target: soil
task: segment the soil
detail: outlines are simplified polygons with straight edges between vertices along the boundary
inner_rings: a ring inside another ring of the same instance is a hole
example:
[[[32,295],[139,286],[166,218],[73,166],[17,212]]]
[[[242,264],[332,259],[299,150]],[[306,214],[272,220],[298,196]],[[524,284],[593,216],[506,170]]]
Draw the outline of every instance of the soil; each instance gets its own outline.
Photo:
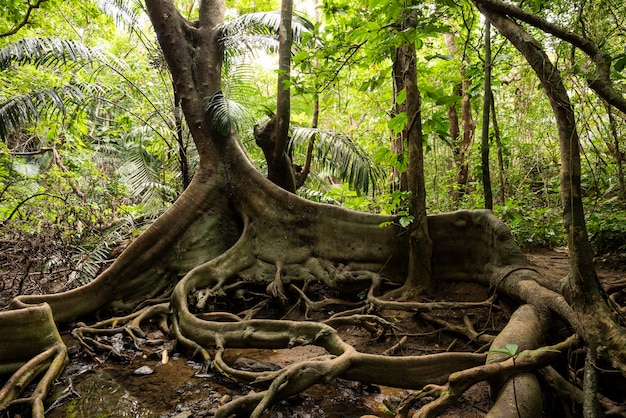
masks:
[[[189,352],[176,350],[175,342],[156,328],[148,326],[145,340],[140,347],[135,347],[131,340],[121,334],[106,338],[116,352],[93,357],[88,355],[71,336],[69,330],[62,331],[70,353],[70,363],[57,384],[57,390],[49,396],[50,407],[46,417],[152,417],[169,418],[210,417],[221,404],[258,388],[231,380],[204,368]],[[314,386],[299,396],[283,401],[265,413],[264,417],[297,417],[344,418],[368,416],[387,417],[410,392],[406,390],[372,385],[339,379],[327,384]],[[470,342],[464,337],[452,334],[409,312],[384,312],[386,318],[398,326],[393,332],[377,338],[362,330],[351,327],[340,328],[343,338],[362,352],[381,353],[399,342],[403,336],[409,337],[395,355],[416,355],[453,350],[476,351],[482,344]],[[240,349],[227,351],[226,361],[240,368],[259,369],[284,366],[323,353],[319,347],[306,346],[282,350]],[[19,291],[23,293],[48,293],[67,288],[67,276],[61,281],[62,274],[33,274],[29,271],[9,271],[1,264],[0,309]],[[436,316],[447,321],[461,323],[463,313],[470,318],[476,330],[495,335],[502,327],[515,306],[507,300],[498,300],[491,309],[480,308],[458,312],[438,312]],[[567,253],[565,249],[540,249],[527,252],[528,259],[546,279],[557,282],[567,274],[569,268]],[[487,384],[482,382],[467,391],[453,409],[449,409],[443,417],[484,417],[490,406]],[[474,283],[448,283],[438,289],[434,300],[483,301],[488,297],[488,290]],[[266,316],[304,320],[304,312],[294,297],[286,307],[275,306],[265,312]],[[626,280],[626,269],[605,269],[598,267],[599,275],[608,284]],[[26,416],[14,410],[11,417]]]

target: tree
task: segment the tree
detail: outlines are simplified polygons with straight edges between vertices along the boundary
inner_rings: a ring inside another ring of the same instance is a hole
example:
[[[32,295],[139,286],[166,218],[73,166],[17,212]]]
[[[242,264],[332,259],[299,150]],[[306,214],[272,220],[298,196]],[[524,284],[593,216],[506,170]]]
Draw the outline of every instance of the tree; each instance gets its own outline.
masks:
[[[408,228],[409,240],[409,261],[407,277],[403,288],[399,289],[400,298],[412,299],[421,293],[433,293],[433,284],[431,266],[432,242],[429,235],[426,208],[426,191],[424,175],[424,159],[421,102],[421,97],[417,82],[417,67],[414,35],[417,24],[417,14],[415,10],[407,10],[400,16],[402,20],[398,29],[401,34],[400,39],[400,45],[395,48],[393,61],[394,89],[396,96],[403,95],[405,100],[396,100],[396,111],[398,115],[403,115],[406,121],[399,137],[408,150],[408,165],[405,175],[409,196],[409,216],[412,221]]]
[[[483,108],[482,130],[481,134],[482,176],[483,187],[485,198],[485,209],[493,209],[493,199],[491,185],[489,154],[489,137],[490,113],[493,100],[493,94],[491,88],[491,67],[492,63],[491,52],[491,42],[490,33],[491,29],[490,22],[487,20],[485,24],[485,61],[484,65],[485,73]]]
[[[68,357],[55,325],[72,322],[103,308],[116,312],[148,301],[130,314],[75,328],[74,334],[86,350],[108,347],[94,343],[94,335],[124,331],[140,336],[142,322],[152,317],[169,318],[171,334],[218,370],[237,379],[267,383],[262,389],[222,405],[216,416],[225,417],[238,413],[258,417],[274,403],[335,377],[425,390],[407,399],[400,414],[405,417],[419,396],[434,395],[436,399],[420,409],[419,416],[439,415],[464,389],[485,378],[491,379],[495,395],[494,416],[541,415],[541,392],[532,371],[562,359],[578,338],[574,335],[545,349],[540,349],[553,314],[565,323],[569,332],[579,333],[593,349],[589,364],[602,359],[626,375],[621,329],[606,316],[583,317],[597,305],[599,295],[586,238],[577,176],[579,167],[573,112],[558,76],[536,41],[527,37],[506,15],[524,19],[528,15],[492,0],[475,0],[478,7],[525,55],[546,86],[555,88],[549,95],[560,129],[563,161],[562,192],[570,249],[572,253],[571,306],[560,293],[543,286],[540,279],[511,237],[509,229],[488,211],[461,211],[418,219],[415,226],[426,225],[433,243],[432,270],[439,280],[460,279],[480,282],[523,304],[493,343],[489,354],[459,353],[398,357],[360,353],[342,339],[332,324],[390,327],[389,322],[365,309],[403,309],[413,312],[467,307],[475,304],[386,300],[378,294],[384,280],[409,287],[416,284],[409,278],[412,242],[425,229],[406,231],[393,225],[399,218],[352,212],[338,207],[308,202],[270,182],[251,165],[233,128],[222,124],[209,103],[221,94],[222,82],[224,2],[216,0],[201,1],[196,21],[187,21],[170,0],[147,0],[147,9],[169,69],[181,108],[200,157],[199,167],[187,188],[170,208],[144,232],[97,279],[83,287],[54,295],[18,296],[0,316],[0,331],[21,337],[0,348],[0,372],[14,374],[0,391],[0,410],[14,403],[31,402],[34,416],[43,416],[43,398]],[[348,294],[367,289],[367,298],[358,314],[320,322],[261,319],[211,311],[209,301],[230,294],[251,292],[261,285],[276,300],[286,299],[285,284],[315,281]],[[284,348],[310,343],[325,348],[329,355],[315,360],[299,362],[273,373],[252,373],[234,368],[223,360],[223,349],[237,347]],[[412,41],[400,44],[395,60],[405,77],[408,128],[420,128],[420,100],[414,67],[415,47]],[[416,155],[414,175],[419,173],[420,129],[409,131],[409,156]],[[601,325],[614,330],[605,351],[597,350]],[[32,396],[19,400],[20,389],[43,373]],[[402,15],[404,30],[412,27],[413,16],[399,8],[397,17]],[[419,198],[424,186],[414,177],[414,198]],[[529,385],[515,389],[521,378]],[[606,101],[619,105],[620,96]],[[166,302],[154,298],[168,293]],[[380,223],[393,224],[381,230]],[[552,27],[542,20],[541,28]],[[607,85],[597,86],[604,93]]]
[[[467,73],[466,55],[464,51],[460,58],[461,64],[461,68],[460,72],[461,80],[456,89],[455,94],[461,97],[460,110],[461,117],[459,126],[459,117],[456,103],[451,106],[448,112],[451,122],[450,129],[450,133],[452,137],[456,169],[455,182],[453,192],[453,199],[457,207],[459,207],[459,202],[462,197],[467,191],[469,179],[469,161],[471,149],[474,141],[475,131],[476,126],[472,116],[471,97],[469,90],[470,86],[470,80]],[[445,36],[446,45],[451,55],[455,55],[459,54],[455,35],[447,33]]]

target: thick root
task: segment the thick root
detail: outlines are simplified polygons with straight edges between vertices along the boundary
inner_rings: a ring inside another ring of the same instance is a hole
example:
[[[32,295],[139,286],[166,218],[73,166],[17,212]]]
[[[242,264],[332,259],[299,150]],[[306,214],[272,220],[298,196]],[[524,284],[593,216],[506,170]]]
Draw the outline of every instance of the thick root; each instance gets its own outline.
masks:
[[[47,303],[27,308],[4,312],[0,312],[0,334],[6,336],[19,334],[20,338],[5,338],[0,349],[0,358],[3,362],[0,366],[0,374],[14,373],[0,390],[0,411],[19,404],[30,404],[33,418],[44,418],[44,400],[55,381],[59,377],[68,361],[67,349],[58,332],[52,316],[52,312]],[[20,398],[21,393],[41,376],[33,392],[27,398]]]

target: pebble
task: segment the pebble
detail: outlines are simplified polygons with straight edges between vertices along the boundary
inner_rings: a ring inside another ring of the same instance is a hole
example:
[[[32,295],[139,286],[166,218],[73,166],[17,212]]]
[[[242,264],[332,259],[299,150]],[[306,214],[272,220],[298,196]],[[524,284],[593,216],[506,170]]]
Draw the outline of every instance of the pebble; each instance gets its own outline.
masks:
[[[147,366],[143,366],[141,367],[140,367],[133,372],[133,374],[138,375],[150,375],[150,374],[154,373],[154,370],[151,368]]]

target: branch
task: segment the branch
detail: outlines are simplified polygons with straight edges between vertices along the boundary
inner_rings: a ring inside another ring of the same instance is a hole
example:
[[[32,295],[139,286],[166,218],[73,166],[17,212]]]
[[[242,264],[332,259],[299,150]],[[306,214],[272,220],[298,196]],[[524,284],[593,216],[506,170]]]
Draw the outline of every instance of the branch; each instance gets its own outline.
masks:
[[[626,112],[626,100],[623,96],[616,92],[612,85],[610,78],[610,70],[612,57],[598,47],[594,42],[587,38],[574,33],[560,26],[550,22],[534,14],[527,12],[520,8],[510,3],[505,3],[499,0],[472,0],[482,13],[484,8],[518,19],[533,26],[553,35],[579,49],[595,62],[596,70],[595,78],[587,80],[590,88],[594,90],[598,95],[623,112]]]
[[[33,10],[38,8],[44,3],[49,0],[37,0],[35,4],[28,3],[28,9],[24,15],[23,20],[7,32],[0,33],[0,38],[7,37],[16,33],[23,27],[28,23],[31,14]]]

